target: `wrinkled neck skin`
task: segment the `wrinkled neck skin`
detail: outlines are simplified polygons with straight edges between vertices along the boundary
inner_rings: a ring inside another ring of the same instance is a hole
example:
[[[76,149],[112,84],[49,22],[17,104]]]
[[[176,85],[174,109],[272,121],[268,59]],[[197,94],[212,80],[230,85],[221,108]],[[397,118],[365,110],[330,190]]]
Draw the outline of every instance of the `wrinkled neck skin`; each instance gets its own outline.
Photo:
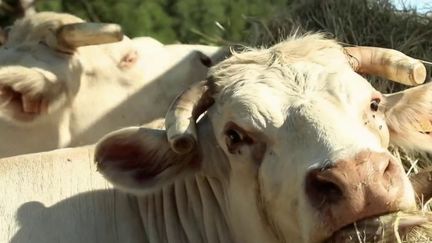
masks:
[[[268,242],[284,242],[278,241],[264,217],[259,199],[256,176],[248,176],[250,172],[241,170],[249,170],[253,168],[231,168],[222,150],[216,144],[210,121],[205,117],[199,122],[199,138],[201,150],[206,153],[200,172],[178,179],[172,183],[150,194],[137,197],[144,230],[147,237],[148,242],[188,242],[192,243],[211,242],[243,242],[257,243]],[[230,177],[235,173],[241,173],[245,176],[239,181]],[[295,239],[289,239],[287,242]]]

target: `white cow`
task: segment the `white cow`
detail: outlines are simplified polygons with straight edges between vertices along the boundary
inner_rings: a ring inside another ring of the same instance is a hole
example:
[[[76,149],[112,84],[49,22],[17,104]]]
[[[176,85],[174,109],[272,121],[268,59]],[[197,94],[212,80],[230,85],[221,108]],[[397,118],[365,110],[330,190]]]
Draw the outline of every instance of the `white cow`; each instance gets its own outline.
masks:
[[[2,192],[0,199],[0,243],[56,243],[60,242],[69,243],[116,243],[121,242],[136,243],[145,242],[141,224],[137,210],[136,199],[123,193],[113,190],[103,177],[96,172],[96,167],[93,162],[93,146],[61,149],[57,151],[32,154],[0,159],[0,185]]]
[[[366,47],[343,48],[334,41],[324,39],[318,34],[303,37],[291,39],[267,49],[258,49],[236,54],[212,68],[207,81],[194,85],[176,100],[166,116],[166,131],[137,127],[126,128],[109,135],[98,144],[95,157],[100,172],[117,187],[138,196],[138,205],[146,241],[156,242],[321,242],[346,225],[365,218],[400,210],[412,210],[416,208],[415,192],[401,164],[387,149],[390,143],[412,150],[432,151],[432,140],[425,124],[430,125],[432,102],[432,85],[428,84],[385,96],[377,91],[361,76],[354,71],[379,75],[406,83],[416,84],[425,81],[426,68],[419,62],[396,51]],[[196,125],[194,120],[207,111]]]
[[[417,62],[399,53],[366,48],[344,49],[334,42],[315,35],[286,41],[268,49],[253,50],[235,55],[212,69],[208,81],[194,86],[177,99],[167,114],[167,130],[138,127],[126,128],[105,137],[96,148],[96,164],[100,172],[116,186],[131,193],[125,194],[111,188],[96,172],[96,166],[92,164],[93,148],[78,148],[0,159],[0,186],[5,191],[0,200],[0,240],[16,243],[41,242],[230,242],[320,242],[344,225],[366,217],[414,207],[414,192],[398,161],[387,152],[389,141],[402,146],[409,145],[411,149],[428,149],[430,139],[424,126],[429,118],[431,85],[416,87],[400,93],[384,95],[373,89],[365,79],[353,72],[351,65],[358,71],[378,74],[407,82],[418,82],[425,78],[424,67]],[[397,76],[393,76],[395,62],[399,67]],[[196,125],[194,120],[207,110]]]
[[[61,147],[84,145],[95,142],[106,133],[126,126],[142,124],[163,116],[170,103],[179,92],[193,83],[205,79],[209,64],[219,61],[226,53],[225,49],[211,46],[195,45],[164,45],[151,38],[142,37],[131,40],[122,34],[119,26],[111,24],[84,23],[81,19],[71,15],[48,12],[41,12],[17,21],[8,32],[6,42],[0,49],[0,157],[48,150]]]

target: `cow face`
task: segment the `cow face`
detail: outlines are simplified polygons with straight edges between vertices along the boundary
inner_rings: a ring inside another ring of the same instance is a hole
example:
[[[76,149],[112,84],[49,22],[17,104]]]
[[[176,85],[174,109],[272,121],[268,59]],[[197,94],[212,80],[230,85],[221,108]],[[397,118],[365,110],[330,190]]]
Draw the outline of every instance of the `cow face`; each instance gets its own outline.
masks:
[[[390,136],[387,121],[395,118],[388,112],[393,110],[393,102],[376,90],[344,61],[343,53],[328,46],[327,50],[317,50],[313,53],[304,53],[298,60],[287,53],[293,60],[284,60],[284,56],[274,57],[273,63],[268,65],[253,64],[251,60],[258,60],[266,55],[275,55],[264,50],[245,60],[239,55],[236,61],[223,63],[213,70],[216,88],[215,104],[208,113],[219,145],[230,162],[231,174],[230,181],[231,197],[246,198],[239,185],[251,184],[256,192],[256,201],[264,204],[262,213],[272,222],[273,231],[278,233],[280,238],[289,239],[300,232],[302,240],[311,241],[321,240],[343,226],[363,218],[398,210],[407,210],[414,206],[414,193],[400,163],[387,151]],[[238,175],[250,170],[249,178]],[[241,200],[240,202],[235,208],[241,208]]]
[[[386,101],[384,96],[377,91],[364,79],[346,66],[338,65],[339,70],[332,72],[329,66],[306,62],[262,68],[252,66],[245,72],[237,76],[217,94],[216,103],[208,113],[219,145],[230,163],[231,173],[229,190],[231,199],[238,197],[237,205],[231,208],[241,208],[248,192],[239,185],[251,185],[256,194],[254,201],[263,203],[262,212],[272,223],[272,230],[278,233],[280,238],[289,239],[300,232],[301,238],[307,242],[321,240],[338,229],[357,220],[391,211],[410,209],[414,204],[414,193],[401,165],[387,150],[389,143],[389,131],[386,121]],[[244,176],[244,171],[251,172]]]
[[[122,67],[132,62],[134,58],[126,49],[125,44],[119,44],[114,48],[105,47],[111,45],[96,45],[101,44],[120,41],[123,37],[119,26],[111,25],[85,23],[80,19],[72,15],[47,12],[42,12],[19,20],[9,28],[5,35],[5,42],[0,49],[0,100],[2,117],[10,118],[16,121],[32,121],[41,114],[51,113],[64,105],[74,97],[82,86],[81,79],[94,79],[100,71],[98,67]],[[99,62],[95,62],[95,56],[99,57]],[[95,45],[90,47],[81,47],[81,46]]]
[[[163,131],[139,128],[131,128],[109,135],[97,147],[96,160],[102,173],[117,186],[135,193],[142,192],[148,193],[189,175],[198,173],[219,180],[223,186],[223,199],[228,221],[235,239],[246,242],[274,241],[317,242],[322,241],[344,226],[364,218],[401,210],[415,209],[415,197],[413,189],[399,161],[387,151],[390,142],[402,146],[415,137],[424,144],[430,138],[425,131],[419,129],[419,122],[425,120],[429,123],[429,99],[426,94],[431,90],[430,85],[411,89],[395,95],[384,95],[377,91],[362,77],[353,71],[339,45],[315,36],[285,42],[269,49],[259,50],[238,54],[214,67],[210,74],[210,78],[213,102],[205,117],[198,123],[198,147],[181,155],[182,150],[187,151],[185,144],[193,136],[185,136],[175,142],[176,153],[167,148],[173,137],[170,128],[181,130],[182,122],[171,125],[167,114],[168,142]],[[190,111],[186,106],[180,104],[174,115]],[[185,133],[193,129],[188,124]],[[195,111],[188,119],[196,117]],[[410,148],[420,148],[412,143]]]

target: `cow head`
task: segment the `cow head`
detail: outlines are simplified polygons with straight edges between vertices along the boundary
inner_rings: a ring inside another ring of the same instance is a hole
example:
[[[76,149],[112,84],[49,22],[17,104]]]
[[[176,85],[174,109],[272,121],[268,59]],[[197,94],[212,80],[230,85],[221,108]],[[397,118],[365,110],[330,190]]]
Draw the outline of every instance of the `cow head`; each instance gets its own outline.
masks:
[[[112,67],[110,74],[115,77],[114,70],[124,68],[133,63],[136,58],[126,38],[122,41],[123,35],[120,27],[115,24],[88,23],[72,15],[47,12],[41,12],[19,20],[5,32],[5,42],[0,48],[0,110],[3,117],[10,118],[16,121],[31,121],[42,113],[51,113],[64,105],[74,97],[82,85],[81,80],[86,78],[95,80],[94,76],[101,72],[97,69]],[[108,44],[106,43],[119,42],[118,44]]]
[[[393,94],[382,94],[373,88],[358,72],[380,75],[401,82],[414,84],[425,80],[425,68],[421,63],[395,51],[363,47],[343,48],[333,41],[324,39],[317,34],[285,41],[268,49],[252,50],[236,54],[212,68],[208,80],[192,87],[179,96],[166,116],[166,131],[141,128],[127,128],[109,135],[97,145],[96,160],[100,170],[114,185],[134,193],[148,193],[188,176],[198,174],[218,180],[222,188],[222,201],[232,233],[239,242],[280,242],[314,242],[321,241],[346,225],[365,218],[390,212],[415,209],[415,192],[400,162],[387,151],[390,143],[412,150],[432,150],[429,131],[425,124],[430,126],[432,98],[432,86],[428,84]],[[196,126],[195,120],[206,111]]]

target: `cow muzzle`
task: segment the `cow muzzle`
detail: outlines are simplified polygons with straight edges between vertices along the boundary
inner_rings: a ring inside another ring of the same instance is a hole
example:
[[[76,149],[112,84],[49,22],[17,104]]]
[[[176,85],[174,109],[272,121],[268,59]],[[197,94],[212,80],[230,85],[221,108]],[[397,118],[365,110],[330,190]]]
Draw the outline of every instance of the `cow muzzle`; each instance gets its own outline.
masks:
[[[377,153],[367,151],[357,154],[353,159],[343,160],[339,160],[327,167],[316,170],[309,171],[306,177],[305,188],[307,197],[312,207],[318,210],[323,227],[331,234],[340,229],[344,226],[362,219],[401,210],[408,210],[415,207],[415,200],[412,188],[401,164],[397,160],[387,153]]]

